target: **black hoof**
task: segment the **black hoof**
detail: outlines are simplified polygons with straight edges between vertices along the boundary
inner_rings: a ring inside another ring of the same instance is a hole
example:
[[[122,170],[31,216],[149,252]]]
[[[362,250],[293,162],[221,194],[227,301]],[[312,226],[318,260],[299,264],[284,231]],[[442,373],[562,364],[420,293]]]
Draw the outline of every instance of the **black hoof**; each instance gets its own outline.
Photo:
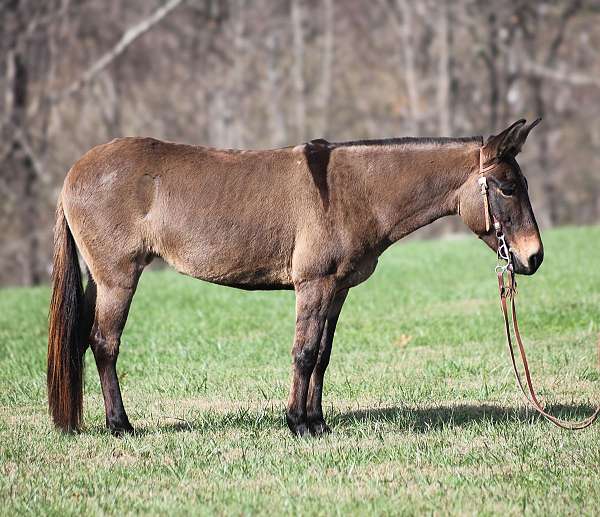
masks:
[[[127,421],[124,422],[118,422],[110,423],[112,422],[107,423],[107,426],[112,435],[116,437],[121,437],[127,434],[134,434],[134,430],[133,426]]]
[[[290,416],[291,415],[286,415],[286,420],[289,428],[292,433],[296,436],[301,437],[306,436],[311,434],[309,427],[305,421],[299,418]]]
[[[324,420],[323,418],[318,420],[314,420],[309,422],[309,426],[311,434],[315,436],[320,436],[331,433],[331,430]]]
[[[291,430],[295,436],[300,437],[310,436],[311,433],[308,425],[304,423],[296,424],[295,429]]]

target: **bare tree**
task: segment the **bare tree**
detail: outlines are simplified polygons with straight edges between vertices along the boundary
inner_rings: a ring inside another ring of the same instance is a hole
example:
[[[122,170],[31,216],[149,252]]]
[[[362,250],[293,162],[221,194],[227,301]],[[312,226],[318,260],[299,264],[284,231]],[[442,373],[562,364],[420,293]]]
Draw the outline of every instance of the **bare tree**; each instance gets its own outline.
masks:
[[[379,0],[366,5],[364,0],[150,0],[3,0],[0,17],[0,283],[34,284],[46,280],[51,260],[53,210],[66,170],[90,147],[121,135],[144,135],[205,145],[252,148],[288,145],[324,136],[333,140],[411,135],[462,135],[494,133],[521,116],[546,118],[520,159],[529,180],[531,196],[542,226],[600,222],[600,79],[600,8],[595,0],[551,0],[492,3],[481,0]],[[424,234],[458,230],[460,225],[444,221]]]
[[[76,93],[85,85],[91,81],[103,70],[115,60],[119,56],[137,39],[152,28],[166,17],[171,12],[181,4],[182,0],[168,0],[167,3],[157,9],[150,15],[127,29],[116,44],[99,58],[73,81],[71,85],[63,89],[53,97],[55,101],[60,100]]]
[[[316,133],[320,135],[327,135],[329,117],[329,106],[331,101],[334,58],[334,22],[335,18],[334,7],[334,0],[322,0],[324,13],[323,20],[323,29],[322,60],[317,102],[317,116]]]
[[[437,95],[439,119],[439,133],[443,135],[452,135],[451,118],[450,89],[452,80],[451,76],[450,57],[451,51],[450,18],[450,8],[447,0],[441,0],[438,11],[437,24],[438,52],[438,78]]]
[[[301,141],[306,140],[306,109],[304,69],[304,56],[305,52],[304,31],[304,11],[303,0],[291,0],[291,22],[293,34],[293,69],[292,69],[295,92],[295,109],[297,132],[296,130],[297,139]]]
[[[401,55],[400,67],[402,67],[408,98],[409,120],[410,134],[417,136],[421,134],[421,127],[420,88],[415,54],[416,46],[414,11],[415,7],[409,0],[395,0],[392,11],[393,15],[392,18],[397,35],[401,43]]]

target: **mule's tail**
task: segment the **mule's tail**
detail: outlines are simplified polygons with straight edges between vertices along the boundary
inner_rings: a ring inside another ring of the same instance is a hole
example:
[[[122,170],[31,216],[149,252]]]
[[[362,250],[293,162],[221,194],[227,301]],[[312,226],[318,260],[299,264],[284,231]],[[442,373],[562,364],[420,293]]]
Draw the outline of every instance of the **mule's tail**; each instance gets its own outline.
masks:
[[[49,324],[47,370],[47,386],[49,410],[56,426],[66,432],[77,431],[81,422],[83,398],[83,357],[85,349],[82,339],[81,325],[84,314],[84,300],[81,271],[79,265],[76,245],[64,214],[62,202],[58,202],[54,234],[54,250],[52,280],[53,288],[49,316]]]

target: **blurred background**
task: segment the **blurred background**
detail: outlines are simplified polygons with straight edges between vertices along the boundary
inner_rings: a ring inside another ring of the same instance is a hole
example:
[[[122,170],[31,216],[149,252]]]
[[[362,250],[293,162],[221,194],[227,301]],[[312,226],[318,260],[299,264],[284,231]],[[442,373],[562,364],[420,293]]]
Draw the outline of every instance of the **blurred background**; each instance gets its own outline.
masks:
[[[531,1],[419,0],[0,0],[0,285],[33,285],[47,281],[51,267],[54,208],[65,174],[85,150],[118,136],[135,135],[227,148],[266,148],[296,144],[316,137],[338,140],[400,136],[466,136],[495,133],[520,117],[545,119],[531,135],[519,160],[529,180],[532,201],[542,230],[557,225],[579,225],[600,223],[600,0]],[[418,233],[421,237],[464,231],[461,225],[450,217]]]

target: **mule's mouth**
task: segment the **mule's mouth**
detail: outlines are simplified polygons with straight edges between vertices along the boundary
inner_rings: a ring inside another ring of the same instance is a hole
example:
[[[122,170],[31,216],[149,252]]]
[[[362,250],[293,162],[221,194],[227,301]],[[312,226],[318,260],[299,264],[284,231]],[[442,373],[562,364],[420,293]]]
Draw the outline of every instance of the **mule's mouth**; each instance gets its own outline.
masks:
[[[519,255],[511,252],[512,259],[514,271],[517,274],[528,275],[532,275],[538,270],[543,260],[544,253],[543,248],[527,258],[526,262],[522,261]]]
[[[520,254],[511,249],[510,248],[510,243],[508,241],[514,273],[522,275],[533,275],[539,268],[543,261],[544,255],[543,246],[539,248],[528,256],[527,259],[523,260]],[[498,243],[496,238],[492,232],[480,236],[480,239],[484,241],[496,254]]]

